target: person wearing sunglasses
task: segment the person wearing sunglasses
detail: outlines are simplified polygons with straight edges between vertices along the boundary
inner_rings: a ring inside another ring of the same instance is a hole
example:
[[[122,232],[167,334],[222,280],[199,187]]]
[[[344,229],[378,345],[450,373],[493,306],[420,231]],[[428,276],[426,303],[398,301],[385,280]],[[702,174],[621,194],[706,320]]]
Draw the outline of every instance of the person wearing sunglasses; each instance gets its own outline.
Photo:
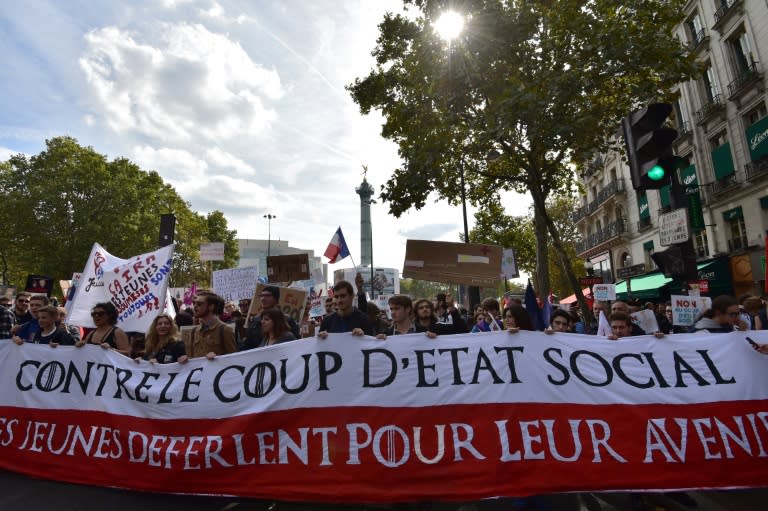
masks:
[[[740,317],[741,313],[739,305],[737,301],[734,297],[727,295],[720,295],[712,300],[712,304],[711,308],[704,312],[694,325],[692,331],[697,332],[702,331],[710,333],[727,333],[736,330],[742,331],[749,329],[746,324]]]
[[[100,346],[105,349],[113,349],[126,356],[130,356],[131,348],[127,334],[117,326],[118,313],[114,305],[108,301],[102,303],[98,303],[92,308],[91,315],[95,328],[82,340],[75,344],[79,347],[88,344],[95,344]]]

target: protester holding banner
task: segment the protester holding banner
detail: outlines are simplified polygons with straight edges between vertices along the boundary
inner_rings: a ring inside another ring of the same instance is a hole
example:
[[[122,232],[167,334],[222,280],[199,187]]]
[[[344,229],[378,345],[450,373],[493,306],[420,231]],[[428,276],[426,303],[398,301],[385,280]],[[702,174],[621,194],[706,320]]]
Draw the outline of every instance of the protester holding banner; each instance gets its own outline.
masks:
[[[58,316],[58,312],[57,308],[51,305],[47,305],[40,308],[36,311],[37,320],[40,330],[35,333],[34,338],[30,342],[37,344],[48,344],[52,349],[60,345],[74,345],[75,341],[67,331],[57,325]],[[23,344],[24,340],[18,336],[14,336],[13,341],[19,345]]]
[[[121,328],[117,327],[118,315],[117,310],[111,302],[102,302],[96,304],[91,311],[91,317],[96,328],[87,334],[84,340],[75,345],[79,347],[87,343],[99,345],[105,349],[113,349],[126,356],[129,356],[131,352],[131,346],[127,335]]]
[[[237,348],[234,337],[234,331],[228,327],[217,316],[223,312],[224,300],[213,292],[199,292],[194,301],[194,315],[198,322],[191,333],[191,338],[187,353],[190,358],[206,356],[210,361],[218,355],[236,352]]]
[[[628,316],[630,315],[630,310],[629,305],[625,302],[618,300],[613,302],[610,309],[612,318],[613,313],[619,312]],[[642,335],[648,333],[641,328],[633,322],[631,322],[631,318],[630,316],[631,327],[631,331],[629,335],[635,336]]]
[[[188,360],[184,344],[180,339],[179,332],[174,320],[168,314],[162,313],[155,318],[146,334],[144,359],[152,363],[160,363],[162,364],[175,362],[184,363]]]
[[[49,298],[45,295],[32,295],[29,300],[29,312],[32,318],[32,319],[21,325],[17,324],[14,333],[26,342],[31,342],[40,330],[39,324],[37,320],[37,311],[42,307],[49,305]]]
[[[291,332],[285,316],[279,309],[273,308],[262,311],[261,316],[262,343],[259,347],[267,346],[281,343],[296,340],[296,336]]]
[[[367,315],[367,301],[365,309],[360,310],[354,309],[352,305],[354,296],[354,291],[352,286],[349,282],[342,280],[337,283],[334,287],[334,298],[336,307],[336,311],[323,319],[318,336],[320,339],[325,339],[328,333],[338,333],[351,332],[354,336],[373,335],[373,329]]]
[[[15,316],[15,325],[21,325],[34,319],[34,318],[30,311],[30,301],[32,296],[30,292],[22,291],[17,294],[14,303],[14,305],[11,311]]]
[[[569,313],[562,309],[557,309],[551,314],[549,327],[543,331],[547,334],[553,334],[556,332],[571,332],[572,318]]]
[[[505,308],[503,314],[503,325],[506,330],[523,330],[534,331],[533,325],[531,321],[530,316],[525,308],[521,305],[514,304]]]
[[[436,338],[437,334],[425,329],[419,324],[414,322],[413,317],[413,306],[410,297],[405,295],[395,295],[389,298],[388,303],[392,317],[392,325],[377,335],[377,339],[384,340],[389,336],[423,332],[430,338]]]
[[[703,313],[700,319],[696,321],[692,329],[693,332],[705,331],[709,333],[726,333],[736,330],[747,330],[747,325],[740,318],[740,310],[739,305],[734,297],[726,295],[721,295],[713,299],[711,308]]]
[[[257,315],[250,318],[246,332],[245,338],[240,350],[246,350],[256,348],[264,345],[262,326],[261,322],[263,311],[271,309],[278,308],[280,297],[280,288],[272,285],[267,285],[261,289],[258,296],[261,307],[262,314]],[[300,335],[300,330],[297,322],[290,317],[285,318],[290,330],[297,339]]]
[[[485,318],[477,322],[472,328],[471,333],[494,331],[504,329],[504,325],[500,317],[500,306],[498,301],[493,298],[487,298],[482,301],[481,306],[485,316]]]
[[[462,333],[466,333],[466,324],[461,317],[461,322],[454,322],[453,324],[439,323],[434,311],[434,305],[430,300],[424,299],[419,299],[414,302],[415,317],[415,321],[420,331],[424,331],[433,332],[438,335],[448,335]]]
[[[11,337],[11,333],[15,324],[15,316],[5,305],[0,305],[0,339],[7,339]]]

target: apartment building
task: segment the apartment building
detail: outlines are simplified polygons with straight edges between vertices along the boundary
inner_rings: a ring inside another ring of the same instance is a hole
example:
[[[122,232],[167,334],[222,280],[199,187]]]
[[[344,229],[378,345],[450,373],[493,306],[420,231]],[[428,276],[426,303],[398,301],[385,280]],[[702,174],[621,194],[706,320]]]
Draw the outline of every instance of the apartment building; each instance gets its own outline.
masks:
[[[692,231],[693,243],[699,263],[699,277],[711,288],[708,294],[761,292],[765,278],[765,234],[768,229],[768,126],[765,67],[760,64],[768,57],[768,3],[764,0],[691,0],[685,6],[686,21],[677,28],[677,34],[687,45],[704,70],[698,78],[676,86],[673,121],[678,131],[675,153],[687,158],[690,165],[680,171],[681,182],[685,185],[689,208],[698,211]],[[628,168],[618,153],[599,154],[585,167],[580,176],[586,192],[581,208],[575,212],[574,218],[582,235],[577,251],[608,282],[617,282],[617,271],[628,266],[645,264],[646,274],[632,279],[631,288],[633,298],[666,298],[678,285],[659,274],[650,256],[661,249],[658,227],[659,215],[670,211],[670,189],[635,191],[632,187]],[[626,297],[626,284],[618,284],[617,291]]]

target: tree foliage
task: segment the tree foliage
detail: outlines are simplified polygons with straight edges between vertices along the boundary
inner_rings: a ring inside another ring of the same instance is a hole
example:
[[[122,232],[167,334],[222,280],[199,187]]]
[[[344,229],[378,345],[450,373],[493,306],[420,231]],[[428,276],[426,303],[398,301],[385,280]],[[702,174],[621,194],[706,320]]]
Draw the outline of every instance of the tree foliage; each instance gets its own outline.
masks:
[[[492,203],[475,214],[475,228],[470,231],[470,239],[474,242],[493,244],[515,249],[518,269],[532,275],[536,270],[536,252],[534,214],[532,209],[527,215],[513,216],[505,214],[503,207],[497,203]],[[562,247],[565,251],[565,257],[570,263],[571,272],[582,277],[585,273],[583,262],[576,254],[576,243],[579,239],[579,233],[572,219],[572,213],[578,205],[577,197],[572,194],[550,197],[547,202],[548,214],[556,226],[561,236]],[[550,239],[548,266],[552,283],[552,291],[556,296],[563,297],[573,293],[570,282],[558,256],[552,246]]]
[[[377,65],[366,77],[357,79],[348,88],[363,113],[379,109],[386,119],[381,135],[398,143],[402,164],[382,188],[381,198],[389,204],[390,212],[397,216],[411,208],[421,209],[432,192],[441,200],[460,201],[460,169],[465,170],[469,201],[482,206],[497,199],[495,191],[512,189],[529,194],[533,202],[536,239],[536,270],[540,291],[549,289],[547,248],[551,242],[564,268],[569,267],[556,224],[547,216],[547,198],[572,187],[573,167],[607,144],[622,117],[645,101],[661,97],[675,84],[694,74],[696,68],[682,44],[671,32],[682,19],[683,0],[641,0],[634,2],[611,0],[578,1],[476,0],[461,3],[466,24],[463,33],[449,46],[437,37],[432,27],[439,16],[454,4],[448,1],[406,0],[404,4],[417,10],[409,16],[388,14],[379,26],[380,34],[373,54]],[[575,275],[569,271],[571,286],[578,287]]]
[[[73,272],[81,272],[94,242],[98,242],[114,255],[125,258],[157,248],[160,214],[173,213],[177,218],[174,263],[171,284],[183,286],[194,280],[203,282],[208,280],[208,270],[199,260],[199,243],[211,241],[225,241],[226,264],[234,265],[237,257],[236,232],[227,229],[227,221],[221,212],[216,211],[204,216],[197,213],[155,172],[144,171],[126,158],[117,158],[110,161],[90,147],[83,147],[70,137],[58,137],[47,141],[45,150],[31,157],[19,154],[0,164],[0,195],[6,217],[0,236],[0,261],[3,281],[10,284],[23,285],[28,274],[32,273],[52,276],[57,280],[70,278]]]

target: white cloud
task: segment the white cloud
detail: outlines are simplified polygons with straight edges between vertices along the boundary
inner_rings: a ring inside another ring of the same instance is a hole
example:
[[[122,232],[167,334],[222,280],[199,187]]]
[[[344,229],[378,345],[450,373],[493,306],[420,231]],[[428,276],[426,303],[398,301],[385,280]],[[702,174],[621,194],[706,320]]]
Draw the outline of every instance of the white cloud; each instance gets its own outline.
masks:
[[[150,146],[138,146],[133,148],[133,154],[132,159],[144,169],[149,170],[155,170],[173,185],[190,181],[200,181],[205,179],[208,168],[208,163],[185,150],[166,148],[156,149]]]
[[[198,24],[174,23],[159,23],[154,32],[129,31],[112,26],[90,31],[85,37],[87,48],[79,62],[93,91],[93,115],[103,115],[108,126],[118,133],[134,133],[170,143],[186,143],[203,140],[216,143],[243,136],[258,137],[266,132],[276,117],[276,111],[267,105],[282,96],[282,89],[277,72],[255,64],[239,44]]]

